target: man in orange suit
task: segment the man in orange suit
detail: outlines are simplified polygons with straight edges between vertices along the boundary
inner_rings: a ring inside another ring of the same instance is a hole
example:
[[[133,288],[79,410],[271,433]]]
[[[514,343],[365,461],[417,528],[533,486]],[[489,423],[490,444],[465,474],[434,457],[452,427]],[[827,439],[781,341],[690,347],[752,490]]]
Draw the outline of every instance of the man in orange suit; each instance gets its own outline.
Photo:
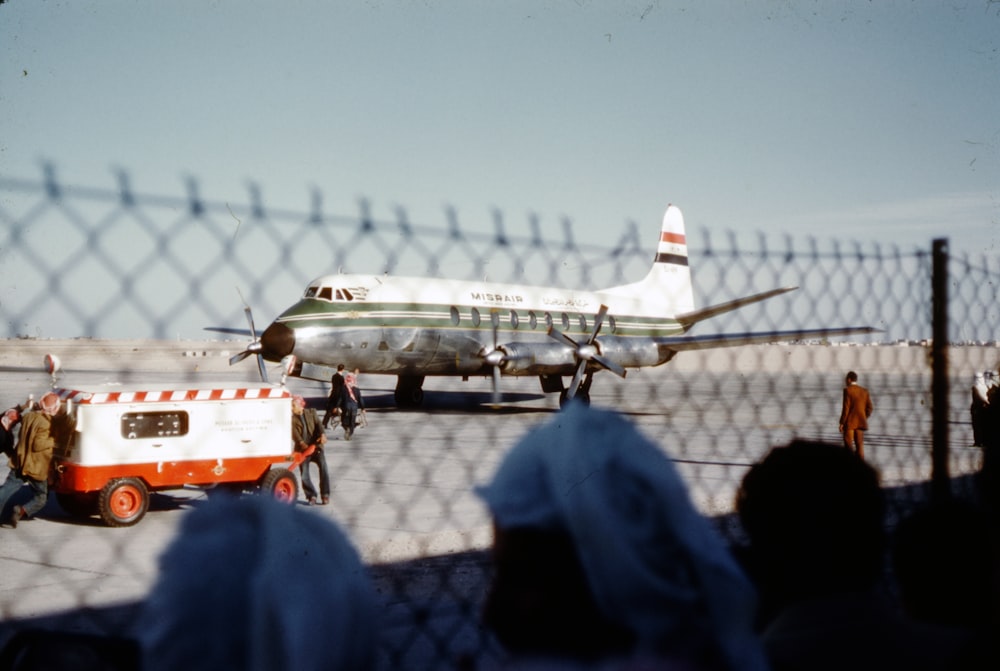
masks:
[[[839,422],[839,429],[843,436],[845,445],[864,460],[864,431],[868,429],[867,420],[873,412],[873,406],[868,390],[857,383],[858,377],[855,371],[851,371],[847,373],[843,395],[842,411]]]

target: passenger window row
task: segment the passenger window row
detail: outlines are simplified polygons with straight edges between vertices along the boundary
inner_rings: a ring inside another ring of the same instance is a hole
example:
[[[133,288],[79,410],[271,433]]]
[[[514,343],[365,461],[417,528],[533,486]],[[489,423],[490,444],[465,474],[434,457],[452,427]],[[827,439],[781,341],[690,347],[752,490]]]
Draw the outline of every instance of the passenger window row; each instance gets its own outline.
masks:
[[[531,330],[537,329],[542,322],[547,329],[557,325],[564,331],[571,331],[575,326],[581,332],[589,332],[589,323],[586,315],[582,314],[571,315],[564,312],[557,315],[558,325],[551,312],[544,312],[541,321],[535,311],[528,311],[527,316],[527,323]],[[513,329],[519,329],[521,322],[521,317],[517,311],[511,309],[507,315],[507,320]],[[483,318],[479,310],[473,306],[468,317],[474,327],[479,327],[483,323]],[[450,310],[451,323],[455,326],[459,326],[463,320],[458,307],[452,306]],[[489,322],[491,326],[498,327],[501,320],[501,311],[492,309],[489,313]],[[614,317],[608,316],[608,324],[611,332],[616,331],[616,323]]]

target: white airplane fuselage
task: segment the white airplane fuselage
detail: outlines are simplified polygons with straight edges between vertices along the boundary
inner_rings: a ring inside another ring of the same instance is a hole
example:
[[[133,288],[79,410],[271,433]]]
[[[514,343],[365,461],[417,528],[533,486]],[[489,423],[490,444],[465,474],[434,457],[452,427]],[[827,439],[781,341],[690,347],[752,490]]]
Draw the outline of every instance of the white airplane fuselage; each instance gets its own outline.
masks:
[[[351,370],[400,376],[395,399],[402,405],[420,404],[424,376],[454,376],[493,375],[496,396],[500,376],[540,376],[543,391],[587,395],[593,373],[606,368],[624,377],[626,369],[661,365],[680,351],[784,340],[819,335],[848,335],[873,331],[866,328],[750,333],[694,338],[684,334],[696,322],[794,289],[790,286],[695,310],[683,218],[679,209],[670,205],[664,214],[655,258],[646,277],[635,283],[593,291],[515,284],[350,274],[324,275],[310,282],[302,298],[282,313],[265,331],[252,350],[271,362],[293,355],[297,363],[291,375],[327,381],[339,363]],[[575,376],[568,391],[563,387],[562,376]]]

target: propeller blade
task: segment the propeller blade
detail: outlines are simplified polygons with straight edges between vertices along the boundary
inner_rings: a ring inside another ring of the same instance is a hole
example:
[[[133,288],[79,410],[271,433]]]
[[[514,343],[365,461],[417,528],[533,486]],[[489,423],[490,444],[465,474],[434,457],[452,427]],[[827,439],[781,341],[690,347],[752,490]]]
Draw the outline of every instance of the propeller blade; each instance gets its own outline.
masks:
[[[602,327],[606,315],[608,311],[608,306],[603,304],[602,304],[599,309],[594,321],[594,327],[588,343],[593,344]]]
[[[549,336],[557,341],[570,347],[575,351],[580,347],[577,342],[560,331],[551,326],[547,332]]]
[[[571,383],[567,390],[567,394],[566,395],[567,399],[573,399],[580,386],[586,367],[588,361],[580,359],[581,360],[575,372]]]
[[[229,365],[234,365],[242,361],[252,354],[249,350],[245,350],[230,357],[229,361]]]
[[[264,358],[262,354],[258,353],[257,356],[258,369],[262,382],[267,383],[269,382]]]
[[[253,340],[255,341],[257,340],[257,336],[251,309],[249,305],[245,305],[244,310],[250,329]]]
[[[499,366],[494,366],[492,380],[493,384],[492,391],[492,406],[495,408],[500,406],[502,394],[500,388],[501,371]]]
[[[626,377],[627,372],[625,368],[612,361],[600,355],[595,355],[591,358],[602,367],[617,375],[622,378]]]

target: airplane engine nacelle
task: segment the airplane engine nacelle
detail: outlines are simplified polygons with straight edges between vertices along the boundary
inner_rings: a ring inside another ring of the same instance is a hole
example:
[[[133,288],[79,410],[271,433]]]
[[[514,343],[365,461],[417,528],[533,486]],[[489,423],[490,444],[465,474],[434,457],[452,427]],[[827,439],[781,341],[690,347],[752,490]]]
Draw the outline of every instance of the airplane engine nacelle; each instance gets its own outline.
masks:
[[[503,368],[504,372],[510,375],[539,375],[572,374],[575,367],[575,361],[573,351],[570,347],[554,342],[550,343],[527,343],[521,342],[500,345],[499,349],[503,352],[506,358]]]
[[[611,336],[609,337],[599,337],[597,341],[598,349],[603,356],[627,368],[655,366],[666,362],[673,356],[674,352],[669,350],[666,351],[655,343],[647,341],[642,343],[642,339],[630,339]]]

